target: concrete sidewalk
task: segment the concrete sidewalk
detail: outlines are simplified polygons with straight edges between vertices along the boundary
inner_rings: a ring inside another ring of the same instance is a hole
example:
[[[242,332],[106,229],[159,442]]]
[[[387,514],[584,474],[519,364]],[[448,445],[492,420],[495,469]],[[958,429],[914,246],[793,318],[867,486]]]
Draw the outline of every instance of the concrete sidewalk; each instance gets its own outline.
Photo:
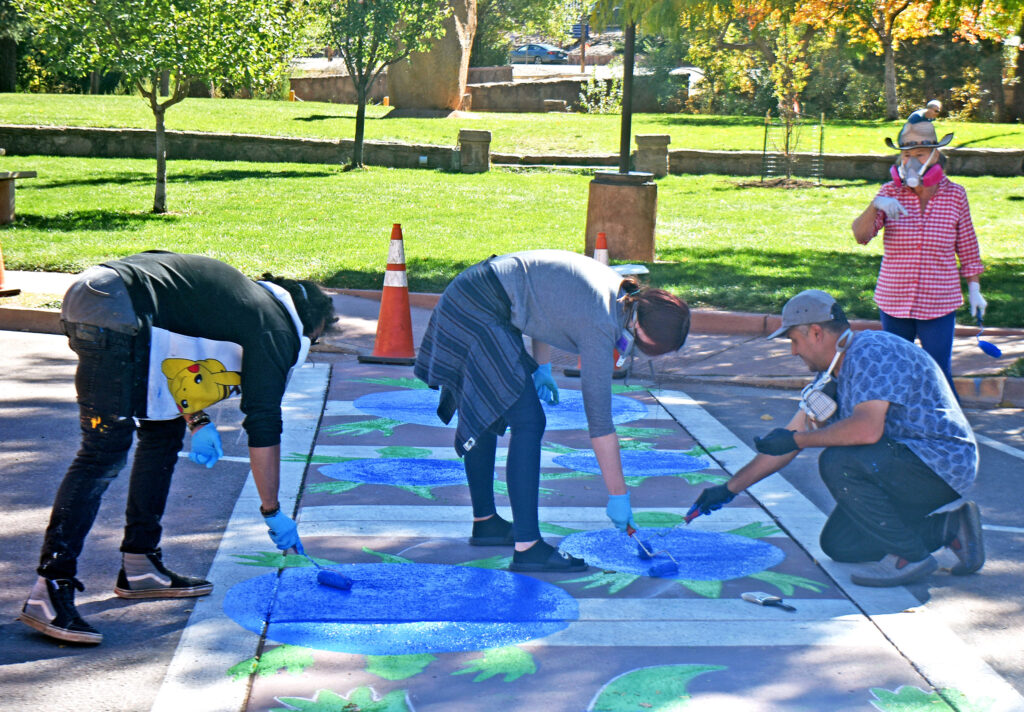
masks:
[[[810,380],[801,363],[791,355],[788,341],[769,341],[763,338],[778,326],[779,316],[770,314],[740,313],[696,309],[693,313],[692,331],[685,347],[678,353],[652,359],[640,355],[634,360],[635,377],[665,386],[696,381],[732,383],[764,387],[799,389]],[[987,328],[984,337],[1002,349],[1003,358],[995,359],[983,353],[975,342],[976,328],[960,326],[954,343],[953,368],[957,390],[964,405],[977,408],[1008,407],[1024,408],[1024,379],[996,375],[1024,354],[1024,329]],[[375,338],[380,292],[375,290],[330,290],[340,317],[335,330],[320,340],[318,350],[348,353],[371,352]],[[20,308],[0,303],[0,329],[60,333],[57,310]],[[74,278],[73,274],[7,271],[5,286],[20,288],[25,294],[62,296]],[[414,343],[419,343],[438,294],[410,294]],[[555,357],[556,365],[575,366],[576,356],[558,352]],[[860,320],[854,323],[855,328],[880,328],[879,322]]]

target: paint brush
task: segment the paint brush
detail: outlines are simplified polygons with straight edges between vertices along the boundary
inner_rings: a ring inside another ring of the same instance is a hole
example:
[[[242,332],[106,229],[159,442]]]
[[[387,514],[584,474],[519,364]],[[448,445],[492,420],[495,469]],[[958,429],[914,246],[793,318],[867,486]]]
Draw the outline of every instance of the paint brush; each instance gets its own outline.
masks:
[[[305,553],[301,541],[295,545],[296,552],[307,559],[317,570],[317,580],[318,584],[335,588],[342,590],[348,590],[352,588],[353,580],[339,572],[322,567],[311,557]]]
[[[741,598],[746,601],[754,603],[763,606],[778,607],[791,612],[796,612],[795,607],[784,603],[780,597],[771,595],[763,592],[746,592],[741,594]]]

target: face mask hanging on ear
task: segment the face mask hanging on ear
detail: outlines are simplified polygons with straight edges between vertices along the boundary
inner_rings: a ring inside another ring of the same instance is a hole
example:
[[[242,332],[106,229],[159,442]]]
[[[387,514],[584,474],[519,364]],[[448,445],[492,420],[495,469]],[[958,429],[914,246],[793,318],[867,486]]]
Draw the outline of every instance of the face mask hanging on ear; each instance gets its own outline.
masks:
[[[637,313],[638,305],[634,302],[629,316],[626,322],[626,328],[623,328],[620,336],[616,343],[616,348],[619,352],[619,356],[615,364],[615,368],[622,368],[631,355],[635,345],[635,334],[629,329],[629,325],[634,323]]]
[[[836,352],[827,370],[819,374],[817,378],[802,390],[799,407],[816,422],[823,423],[830,419],[837,409],[837,404],[834,398],[836,391],[836,387],[832,376],[832,372],[840,356],[846,351],[853,339],[853,331],[847,328],[837,340],[836,345]]]

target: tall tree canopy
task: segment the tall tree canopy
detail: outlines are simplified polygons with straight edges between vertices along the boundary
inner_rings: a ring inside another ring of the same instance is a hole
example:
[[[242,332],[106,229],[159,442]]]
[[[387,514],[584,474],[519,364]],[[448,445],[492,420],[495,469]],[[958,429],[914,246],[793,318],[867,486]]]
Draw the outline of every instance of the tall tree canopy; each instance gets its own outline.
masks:
[[[164,116],[167,109],[185,99],[193,81],[224,81],[258,90],[280,76],[288,60],[296,9],[291,0],[78,0],[23,0],[22,9],[53,49],[53,54],[64,67],[85,73],[98,68],[120,71],[148,103],[155,117],[157,170],[153,212],[166,212],[166,142]],[[169,77],[167,97],[160,96],[161,74]]]
[[[350,168],[361,167],[363,163],[363,145],[365,129],[365,107],[370,87],[385,68],[407,57],[411,53],[429,49],[432,40],[442,35],[444,22],[451,10],[447,0],[317,0],[313,10],[326,20],[327,39],[339,52],[353,83],[357,96],[357,110],[354,145]]]

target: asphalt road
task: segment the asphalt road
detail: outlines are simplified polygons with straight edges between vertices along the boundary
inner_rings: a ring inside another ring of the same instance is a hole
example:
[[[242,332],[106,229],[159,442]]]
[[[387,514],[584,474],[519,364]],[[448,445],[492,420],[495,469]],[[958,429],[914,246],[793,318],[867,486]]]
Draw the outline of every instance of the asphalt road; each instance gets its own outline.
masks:
[[[117,479],[108,492],[80,563],[86,594],[79,594],[80,611],[107,636],[100,647],[60,645],[14,621],[35,577],[34,569],[53,496],[79,441],[73,383],[75,359],[63,337],[0,331],[0,485],[4,504],[0,509],[0,573],[6,585],[0,591],[0,685],[3,709],[91,710],[149,710],[192,607],[189,599],[127,603],[111,593],[117,571],[127,472]],[[1013,481],[1022,468],[1024,420],[1019,410],[968,412],[978,435],[1009,447],[1010,453],[983,445],[982,471],[972,496],[980,504],[985,524],[1017,530],[986,530],[988,562],[981,574],[956,579],[941,572],[911,590],[999,673],[1024,694],[1024,612],[1020,593],[1024,584],[1024,493]],[[210,472],[185,460],[178,466],[166,517],[165,558],[170,566],[185,573],[200,574],[208,569],[248,469],[243,462],[224,462]],[[794,392],[680,382],[663,386],[683,390],[745,441],[787,420],[795,407]],[[783,475],[824,511],[831,508],[830,498],[817,477],[815,453],[803,453]],[[217,417],[228,455],[243,456],[244,448],[237,437],[240,414],[232,406]]]
[[[943,572],[934,574],[927,582],[908,587],[927,606],[942,617],[950,628],[1011,684],[1024,694],[1024,600],[1024,494],[1018,479],[1024,468],[1024,417],[1019,409],[967,410],[968,418],[981,442],[981,470],[969,498],[976,500],[982,512],[987,558],[986,567],[977,575],[956,578]],[[784,425],[796,410],[795,392],[745,387],[679,383],[665,386],[684,390],[710,413],[747,443],[774,427]],[[777,476],[783,476],[823,511],[830,512],[834,502],[817,474],[817,450],[807,450]],[[1016,450],[1015,456],[983,443],[985,437]],[[993,526],[1013,528],[1017,531],[993,530]]]

